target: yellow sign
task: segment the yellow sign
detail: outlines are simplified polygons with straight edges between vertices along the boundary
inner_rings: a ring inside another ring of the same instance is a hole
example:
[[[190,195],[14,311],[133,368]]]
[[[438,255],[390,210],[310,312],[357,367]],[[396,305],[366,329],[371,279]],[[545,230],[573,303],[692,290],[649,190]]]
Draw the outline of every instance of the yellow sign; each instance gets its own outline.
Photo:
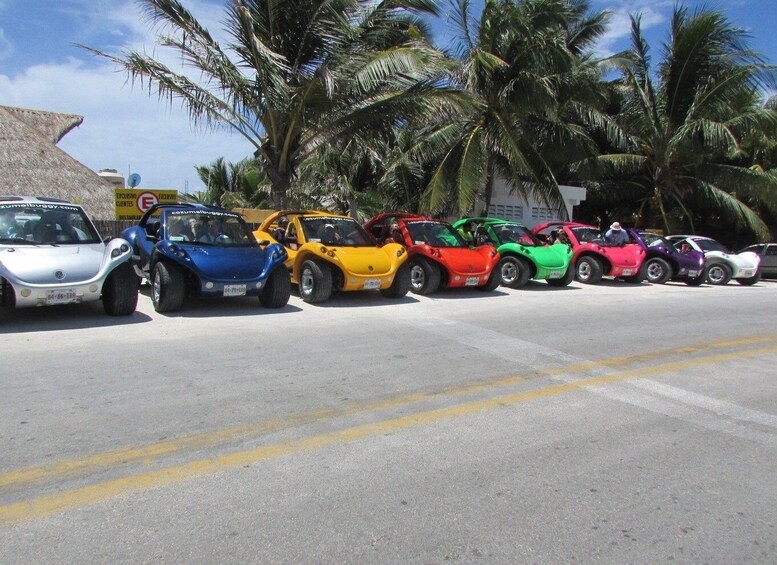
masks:
[[[142,189],[114,188],[115,198],[115,210],[117,220],[138,220],[153,205],[159,203],[174,203],[178,202],[178,190]]]

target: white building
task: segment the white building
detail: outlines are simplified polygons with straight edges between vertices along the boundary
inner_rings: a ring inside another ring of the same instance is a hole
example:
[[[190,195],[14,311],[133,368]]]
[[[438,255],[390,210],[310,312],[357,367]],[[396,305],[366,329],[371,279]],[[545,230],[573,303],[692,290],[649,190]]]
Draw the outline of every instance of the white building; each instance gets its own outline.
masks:
[[[528,201],[518,194],[511,194],[508,185],[502,180],[498,178],[495,183],[490,206],[488,210],[488,216],[516,221],[530,228],[542,223],[557,220],[573,219],[573,208],[586,199],[586,188],[580,187],[563,185],[559,186],[567,213],[567,218],[562,218],[558,211],[548,207],[543,203],[534,200]],[[479,211],[484,208],[483,200],[476,202],[475,210]]]

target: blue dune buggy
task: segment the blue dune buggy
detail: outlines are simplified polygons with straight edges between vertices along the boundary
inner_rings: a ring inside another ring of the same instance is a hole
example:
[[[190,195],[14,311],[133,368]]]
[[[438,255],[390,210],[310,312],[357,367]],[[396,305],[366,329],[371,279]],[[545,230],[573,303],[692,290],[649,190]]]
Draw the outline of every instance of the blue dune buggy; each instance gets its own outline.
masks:
[[[123,236],[133,248],[132,262],[138,276],[151,282],[153,306],[157,312],[168,312],[180,310],[187,296],[191,294],[210,297],[258,296],[262,305],[269,308],[279,308],[287,304],[290,294],[290,274],[283,264],[288,255],[282,245],[257,242],[249,227],[240,215],[221,208],[197,204],[169,203],[153,205],[143,216],[138,225],[124,230]]]

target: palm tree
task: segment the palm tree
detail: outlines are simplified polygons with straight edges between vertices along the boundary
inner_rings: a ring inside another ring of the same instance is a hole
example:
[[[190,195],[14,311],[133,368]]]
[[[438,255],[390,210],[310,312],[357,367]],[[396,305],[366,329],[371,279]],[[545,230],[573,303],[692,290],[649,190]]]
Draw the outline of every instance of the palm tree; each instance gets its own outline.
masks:
[[[260,164],[253,158],[247,158],[236,163],[227,162],[223,157],[219,157],[208,166],[196,166],[197,173],[201,180],[206,186],[206,190],[187,199],[206,204],[228,207],[256,207],[260,208],[271,206],[269,188],[269,179],[261,170]]]
[[[619,199],[639,202],[636,223],[655,216],[669,233],[681,222],[692,231],[702,214],[715,214],[764,237],[768,236],[767,226],[748,203],[761,202],[776,206],[777,184],[774,177],[736,162],[742,151],[741,142],[777,125],[777,112],[759,104],[760,89],[774,83],[771,69],[760,56],[747,48],[746,32],[735,27],[718,11],[702,10],[690,15],[685,7],[675,7],[672,20],[670,37],[657,70],[651,67],[649,47],[642,34],[639,17],[632,18],[632,44],[631,63],[622,68],[623,76],[618,85],[624,97],[619,119],[630,136],[622,151],[600,157],[599,161],[606,166],[612,181],[610,190],[620,192]]]
[[[450,110],[452,98],[436,82],[445,63],[444,55],[430,46],[422,16],[436,13],[434,0],[229,0],[224,25],[231,42],[225,50],[178,0],[140,0],[150,21],[162,29],[157,43],[176,52],[177,58],[195,73],[176,72],[154,57],[132,51],[117,56],[91,49],[121,67],[131,79],[166,101],[183,100],[195,125],[232,128],[246,139],[270,181],[274,204],[279,207],[285,206],[286,194],[302,161],[321,144],[362,132],[373,126]]]
[[[557,173],[564,170],[569,162],[592,156],[596,149],[586,126],[608,125],[608,119],[600,110],[604,104],[596,62],[589,60],[585,51],[603,31],[607,13],[588,15],[588,3],[582,0],[486,0],[479,23],[471,17],[469,0],[454,0],[453,11],[461,36],[456,55],[460,62],[454,83],[476,100],[473,111],[463,119],[442,129],[431,140],[438,146],[446,149],[429,185],[426,202],[432,209],[451,204],[461,212],[470,210],[481,189],[487,211],[497,176],[503,178],[512,189],[524,196],[533,195],[565,214],[558,188]]]

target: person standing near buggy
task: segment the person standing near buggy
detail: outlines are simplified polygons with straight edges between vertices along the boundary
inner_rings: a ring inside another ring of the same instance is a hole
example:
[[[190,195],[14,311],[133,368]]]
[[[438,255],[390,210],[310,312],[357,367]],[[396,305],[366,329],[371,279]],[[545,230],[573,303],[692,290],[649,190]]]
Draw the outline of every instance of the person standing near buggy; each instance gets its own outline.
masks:
[[[622,246],[629,242],[629,238],[625,230],[623,230],[619,222],[614,222],[610,227],[610,228],[605,234],[605,239],[608,243],[619,246]]]

